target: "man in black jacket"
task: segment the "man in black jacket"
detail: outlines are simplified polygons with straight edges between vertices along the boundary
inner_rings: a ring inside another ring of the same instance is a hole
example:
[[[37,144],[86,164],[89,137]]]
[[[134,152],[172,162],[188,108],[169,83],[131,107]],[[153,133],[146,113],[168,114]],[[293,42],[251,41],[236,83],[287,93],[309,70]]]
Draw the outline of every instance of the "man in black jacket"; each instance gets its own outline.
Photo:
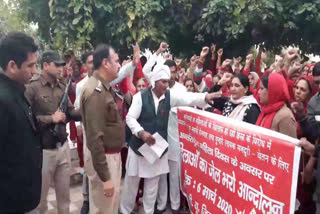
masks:
[[[28,83],[32,76],[36,71],[37,56],[36,52],[38,48],[31,37],[23,33],[18,32],[10,33],[1,40],[0,45],[0,65],[3,71],[0,71],[0,169],[0,213],[13,214],[25,213],[33,209],[39,204],[41,189],[41,177],[42,155],[41,143],[38,135],[36,123],[30,105],[24,95],[25,88],[24,84]]]

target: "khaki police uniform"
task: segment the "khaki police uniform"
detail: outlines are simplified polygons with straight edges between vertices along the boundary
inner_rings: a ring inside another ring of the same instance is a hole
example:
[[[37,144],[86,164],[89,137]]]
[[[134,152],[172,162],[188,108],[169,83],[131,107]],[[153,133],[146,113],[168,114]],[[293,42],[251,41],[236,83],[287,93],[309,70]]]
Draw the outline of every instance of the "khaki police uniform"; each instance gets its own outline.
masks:
[[[89,79],[82,91],[80,103],[80,109],[83,123],[86,135],[87,148],[85,160],[85,168],[89,181],[89,191],[90,213],[118,214],[120,199],[121,165],[121,159],[120,152],[125,140],[124,123],[119,112],[117,105],[114,99],[115,95],[109,84],[101,78],[96,71]],[[103,187],[103,183],[110,179],[112,180],[114,187],[114,193],[112,197],[108,197],[104,195]]]
[[[26,87],[26,92],[25,94],[30,103],[40,127],[41,137],[42,135],[43,157],[41,198],[40,205],[35,209],[36,214],[40,211],[41,214],[47,213],[48,209],[47,202],[47,197],[49,189],[51,183],[53,183],[56,191],[57,209],[59,214],[69,214],[70,196],[70,173],[71,167],[70,156],[70,152],[67,140],[67,134],[65,125],[61,128],[62,142],[61,142],[54,136],[53,131],[55,125],[53,122],[51,115],[55,113],[59,107],[60,101],[66,86],[57,80],[53,85],[44,78],[43,74],[31,80],[31,81]],[[72,119],[77,121],[81,119],[80,111],[76,111],[69,100],[67,112],[67,120]]]

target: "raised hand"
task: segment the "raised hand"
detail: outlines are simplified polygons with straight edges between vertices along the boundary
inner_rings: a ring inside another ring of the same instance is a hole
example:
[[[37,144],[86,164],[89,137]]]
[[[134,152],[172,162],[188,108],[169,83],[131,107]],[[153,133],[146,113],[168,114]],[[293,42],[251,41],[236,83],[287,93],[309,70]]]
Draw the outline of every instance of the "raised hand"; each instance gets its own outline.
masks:
[[[161,42],[161,43],[158,50],[162,51],[161,52],[161,53],[165,51],[166,51],[167,47],[168,49],[168,44],[165,42]]]
[[[193,55],[190,59],[190,68],[195,68],[195,67],[197,64],[199,60],[199,56]]]
[[[232,79],[233,75],[231,73],[227,72],[225,72],[222,77],[221,80],[219,80],[218,84],[221,85],[222,85],[228,82]]]
[[[231,64],[232,62],[232,60],[230,59],[225,59],[222,64],[222,67],[224,67]]]
[[[246,64],[251,64],[253,60],[253,54],[248,54],[246,57]]]
[[[295,58],[297,57],[297,50],[293,49],[289,49],[286,56],[286,59],[290,61],[290,62]]]
[[[234,60],[235,62],[235,64],[240,64],[242,60],[242,57],[240,56],[238,57]]]
[[[200,55],[200,59],[203,59],[208,55],[209,51],[209,47],[203,47],[201,52]]]
[[[135,47],[134,45],[133,54],[133,64],[136,65],[137,65],[140,59],[140,48],[138,43],[136,43]]]
[[[224,49],[220,48],[217,53],[220,58],[223,54],[223,50]]]

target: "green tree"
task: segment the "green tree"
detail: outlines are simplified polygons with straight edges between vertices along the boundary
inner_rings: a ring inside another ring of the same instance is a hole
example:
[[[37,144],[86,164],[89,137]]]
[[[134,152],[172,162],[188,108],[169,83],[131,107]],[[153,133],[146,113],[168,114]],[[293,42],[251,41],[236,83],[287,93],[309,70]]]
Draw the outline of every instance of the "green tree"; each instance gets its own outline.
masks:
[[[67,48],[71,47],[82,49],[90,48],[102,42],[110,43],[121,53],[126,54],[136,40],[144,47],[155,48],[161,40],[165,40],[169,42],[171,52],[178,55],[182,53],[188,55],[200,50],[201,46],[214,42],[220,47],[224,47],[226,56],[244,55],[255,44],[263,43],[270,50],[277,50],[282,46],[294,44],[299,46],[305,53],[318,53],[320,41],[318,37],[320,21],[320,0],[284,0],[280,1],[276,0],[145,0],[71,0],[67,1],[55,0],[24,0],[30,3],[28,11],[29,21],[39,22],[39,36],[56,48]]]
[[[27,12],[25,9],[25,2],[18,0],[12,0],[8,1],[3,1],[0,5],[0,37],[11,31],[21,31],[33,34],[35,33],[35,29],[31,27],[33,26],[27,21]]]
[[[227,45],[233,44],[240,49],[246,49],[253,44],[264,43],[268,49],[278,50],[283,46],[294,44],[299,46],[305,52],[318,52],[319,39],[314,36],[319,32],[320,16],[318,12],[320,8],[320,1],[310,1],[288,0],[276,1],[278,0],[249,0],[229,1],[216,0],[209,1],[202,11],[202,15],[198,22],[198,28],[203,34],[218,37],[222,35]],[[239,42],[243,43],[239,48]]]

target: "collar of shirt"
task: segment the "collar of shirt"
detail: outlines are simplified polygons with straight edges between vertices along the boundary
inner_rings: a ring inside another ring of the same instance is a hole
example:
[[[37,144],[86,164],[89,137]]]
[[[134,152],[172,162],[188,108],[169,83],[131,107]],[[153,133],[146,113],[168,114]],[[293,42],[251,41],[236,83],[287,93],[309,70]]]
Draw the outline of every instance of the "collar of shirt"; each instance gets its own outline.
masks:
[[[4,74],[0,74],[0,80],[2,80],[7,86],[11,88],[20,95],[24,95],[25,90],[25,86],[11,79],[5,75]]]
[[[150,90],[152,91],[152,93],[154,100],[162,101],[160,100],[165,99],[165,94],[161,95],[159,99],[157,96],[153,91],[154,90]]]
[[[157,113],[159,104],[161,100],[165,99],[165,94],[164,94],[159,98],[157,97],[155,93],[154,93],[152,89],[151,90],[155,106],[155,111],[157,115]]]
[[[110,90],[111,87],[110,84],[103,79],[101,77],[98,72],[94,72],[93,75],[93,76],[99,80],[105,88],[105,89]]]
[[[42,75],[40,75],[40,80],[43,86],[48,85],[51,87],[52,87],[50,82]],[[54,86],[58,86],[58,87],[62,88],[62,86],[59,80],[57,80],[54,85]]]

